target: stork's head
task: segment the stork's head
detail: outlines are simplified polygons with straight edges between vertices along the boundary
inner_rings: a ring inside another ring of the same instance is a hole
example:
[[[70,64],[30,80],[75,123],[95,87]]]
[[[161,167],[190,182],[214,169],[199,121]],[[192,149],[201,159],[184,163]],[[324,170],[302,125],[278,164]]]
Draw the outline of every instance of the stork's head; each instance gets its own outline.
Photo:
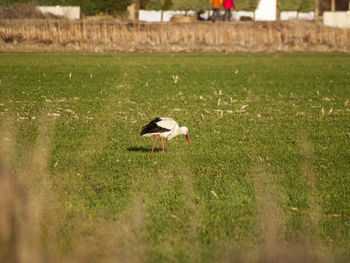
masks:
[[[180,134],[184,134],[186,138],[188,145],[190,145],[188,135],[188,128],[184,126],[179,128]]]

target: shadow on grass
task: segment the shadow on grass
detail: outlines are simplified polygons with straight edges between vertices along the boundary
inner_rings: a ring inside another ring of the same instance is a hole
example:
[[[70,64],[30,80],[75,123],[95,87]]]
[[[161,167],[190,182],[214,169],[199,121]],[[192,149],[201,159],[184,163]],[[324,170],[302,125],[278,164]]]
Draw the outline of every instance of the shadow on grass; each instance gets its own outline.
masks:
[[[148,152],[150,153],[152,149],[151,148],[139,147],[130,147],[126,149],[130,152]],[[163,150],[160,148],[154,148],[153,152],[154,151],[155,152],[159,152]]]

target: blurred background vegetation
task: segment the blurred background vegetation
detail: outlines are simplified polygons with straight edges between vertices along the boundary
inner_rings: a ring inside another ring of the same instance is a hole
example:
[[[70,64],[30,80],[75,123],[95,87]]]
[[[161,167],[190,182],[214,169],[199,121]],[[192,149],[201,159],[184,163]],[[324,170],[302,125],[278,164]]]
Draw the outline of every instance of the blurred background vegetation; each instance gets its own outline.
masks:
[[[82,11],[85,15],[108,14],[121,14],[126,12],[128,6],[133,3],[134,0],[98,0],[100,1],[92,0],[37,0],[33,1],[23,0],[0,0],[0,6],[9,6],[18,3],[22,3],[38,5],[63,5],[80,6]],[[211,9],[209,0],[140,0],[140,5],[141,9],[156,10],[197,10],[201,9],[206,10]],[[299,11],[303,12],[314,11],[319,5],[324,6],[329,5],[330,1],[326,0],[278,0],[278,7],[280,11]],[[259,0],[235,0],[236,10],[254,11],[257,8]],[[337,6],[347,5],[347,0],[337,0]]]
[[[133,0],[97,0],[99,1],[93,0],[37,0],[33,1],[23,0],[0,0],[0,6],[7,6],[21,3],[37,5],[52,5],[57,6],[55,5],[70,6],[80,6],[82,12],[86,15],[94,15],[102,13],[107,14],[117,14],[124,13],[129,5],[132,4]]]

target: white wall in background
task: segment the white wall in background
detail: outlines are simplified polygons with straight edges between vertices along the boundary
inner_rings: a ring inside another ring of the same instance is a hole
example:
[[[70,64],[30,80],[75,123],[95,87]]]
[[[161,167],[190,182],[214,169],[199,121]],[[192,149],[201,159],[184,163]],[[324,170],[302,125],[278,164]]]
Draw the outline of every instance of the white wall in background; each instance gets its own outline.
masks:
[[[280,14],[280,19],[283,20],[293,20],[297,19],[304,20],[314,20],[315,18],[315,13],[313,12],[306,12],[288,11],[282,11]]]
[[[150,22],[161,22],[161,12],[159,11],[139,10],[139,21]],[[183,16],[185,15],[185,11],[163,11],[163,22],[169,22],[173,16]],[[233,13],[232,11],[232,19],[235,20],[239,20],[241,16],[247,16],[253,18],[254,16],[254,12],[244,11],[237,11],[239,12],[234,11]],[[189,11],[188,10],[187,15],[193,16],[197,16],[196,15],[195,11]],[[208,17],[208,11],[205,11],[202,17],[207,19]],[[221,15],[225,14],[222,10]],[[212,11],[209,11],[210,15],[212,14]]]
[[[283,20],[290,20],[297,19],[298,15],[298,12],[296,11],[282,11],[280,14],[280,19]]]
[[[255,20],[258,21],[275,21],[276,19],[276,9],[277,1],[275,0],[260,0],[257,8],[255,11]]]
[[[161,22],[161,11],[144,10],[140,10],[139,13],[139,21],[150,22]],[[168,22],[170,21],[172,16],[183,16],[185,15],[185,11],[163,11],[163,22]],[[193,11],[189,11],[188,10],[187,15],[195,15],[195,12]]]
[[[343,11],[339,11],[335,12],[324,12],[323,15],[323,21],[326,26],[330,26],[342,28],[350,28],[350,11],[346,11],[342,12]]]
[[[265,0],[261,0],[259,4],[258,8],[255,12],[255,21],[276,21],[276,10],[275,6],[272,6],[273,2],[275,5],[276,0],[272,2],[267,2],[265,7],[264,4]],[[290,20],[294,19],[307,20],[315,20],[315,12],[306,12],[306,13],[294,11],[290,11],[286,12],[284,11],[280,13],[280,20]],[[139,20],[147,22],[161,22],[161,12],[159,11],[139,10]],[[254,11],[232,11],[232,20],[238,21],[243,16],[252,17],[250,18],[254,19]],[[184,16],[186,11],[163,11],[163,22],[169,22],[172,16]],[[212,10],[211,12],[205,11],[202,17],[208,19],[208,13],[212,14]],[[187,15],[197,16],[194,11],[188,11]],[[223,15],[225,11],[221,11],[221,15]],[[270,6],[267,4],[271,4]]]
[[[298,17],[298,19],[303,20],[314,20],[315,18],[315,13],[313,12],[299,12]]]

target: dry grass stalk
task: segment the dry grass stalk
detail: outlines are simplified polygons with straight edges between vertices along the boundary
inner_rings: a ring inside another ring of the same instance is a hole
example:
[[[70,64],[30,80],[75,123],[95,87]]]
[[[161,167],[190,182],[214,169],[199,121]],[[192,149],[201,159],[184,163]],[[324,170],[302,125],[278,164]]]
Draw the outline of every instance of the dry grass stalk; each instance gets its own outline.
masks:
[[[44,122],[39,125],[39,135],[33,149],[17,149],[16,144],[16,129],[14,123],[5,123],[0,126],[0,258],[0,262],[34,263],[43,262],[142,262],[145,257],[145,245],[142,238],[144,223],[144,214],[141,202],[138,198],[127,211],[120,216],[120,221],[108,220],[94,221],[93,217],[87,218],[82,213],[77,232],[72,230],[72,238],[69,242],[62,233],[66,224],[74,221],[60,198],[48,175],[49,144]],[[16,155],[20,151],[26,152],[23,159],[14,161]],[[81,234],[85,232],[92,233],[89,238]],[[67,254],[67,247],[72,246],[71,251]]]
[[[11,125],[7,125],[1,139],[7,138],[6,142],[2,146],[0,154],[0,245],[0,262],[41,262],[40,253],[39,230],[42,218],[42,211],[43,205],[47,197],[47,185],[45,180],[47,156],[47,143],[43,134],[40,138],[38,145],[28,157],[22,163],[23,167],[15,167],[12,162],[14,154],[14,137],[10,135]]]

